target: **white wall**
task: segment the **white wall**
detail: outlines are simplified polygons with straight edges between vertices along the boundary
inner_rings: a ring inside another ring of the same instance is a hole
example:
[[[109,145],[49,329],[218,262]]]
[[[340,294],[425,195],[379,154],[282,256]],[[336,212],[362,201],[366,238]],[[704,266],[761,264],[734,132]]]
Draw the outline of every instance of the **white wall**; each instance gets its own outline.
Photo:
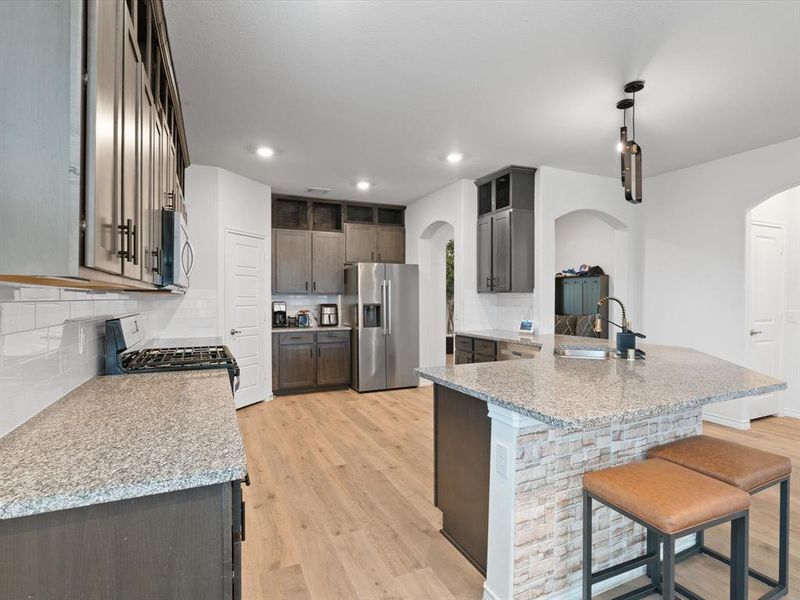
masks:
[[[635,329],[639,330],[643,312],[639,291],[641,284],[640,272],[636,257],[640,254],[639,240],[635,234],[639,216],[638,207],[625,202],[619,179],[545,167],[541,167],[537,173],[536,231],[535,319],[540,333],[552,333],[554,324],[555,294],[554,275],[560,268],[556,254],[556,220],[577,211],[581,214],[601,219],[613,229],[613,268],[608,270],[615,294],[624,301]],[[610,315],[613,321],[619,318],[616,306],[611,306]]]
[[[607,273],[612,273],[614,265],[614,238],[615,230],[606,222],[590,213],[584,212],[573,212],[558,218],[555,223],[555,239],[556,243],[555,264],[555,271],[558,272],[566,268],[574,268],[586,263],[591,266],[598,265]]]
[[[446,357],[447,314],[446,307],[446,245],[449,239],[454,239],[455,233],[454,227],[449,223],[437,222],[424,231],[424,238],[418,239],[418,251],[420,302],[419,322],[420,336],[420,365],[445,365]]]
[[[781,394],[785,414],[800,418],[800,187],[795,187],[772,197],[752,209],[749,216],[751,220],[781,226],[784,234],[784,312],[782,316],[783,342],[783,359],[781,367],[781,376],[789,383],[789,389]]]
[[[271,395],[271,349],[269,325],[269,309],[271,297],[270,249],[271,245],[271,187],[220,168],[192,164],[186,171],[186,199],[189,212],[189,234],[196,251],[196,267],[192,274],[190,289],[178,310],[179,323],[173,323],[166,331],[166,335],[186,335],[191,331],[210,330],[225,341],[229,330],[225,313],[225,231],[231,230],[263,236],[265,240],[265,302],[262,316],[265,369],[261,375],[265,398]]]
[[[650,342],[688,346],[746,366],[747,330],[745,320],[745,302],[746,216],[750,208],[775,194],[800,184],[800,137],[781,143],[647,179],[644,183],[644,202],[641,206],[644,284],[643,292],[644,328]],[[732,424],[746,426],[746,399],[713,405],[706,414]]]

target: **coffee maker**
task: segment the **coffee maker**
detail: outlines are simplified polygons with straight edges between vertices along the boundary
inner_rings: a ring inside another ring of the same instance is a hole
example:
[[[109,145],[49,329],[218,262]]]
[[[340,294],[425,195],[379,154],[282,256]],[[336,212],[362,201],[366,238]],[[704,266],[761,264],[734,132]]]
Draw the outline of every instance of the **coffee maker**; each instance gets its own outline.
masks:
[[[286,307],[286,301],[274,301],[272,304],[272,328],[278,328],[287,327],[288,325]]]

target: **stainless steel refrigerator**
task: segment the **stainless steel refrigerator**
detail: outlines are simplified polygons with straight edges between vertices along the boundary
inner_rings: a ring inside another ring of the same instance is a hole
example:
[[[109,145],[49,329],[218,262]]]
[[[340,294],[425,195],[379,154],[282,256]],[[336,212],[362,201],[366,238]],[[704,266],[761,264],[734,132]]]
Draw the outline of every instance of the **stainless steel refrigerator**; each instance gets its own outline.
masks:
[[[342,322],[352,328],[351,351],[351,387],[360,392],[418,386],[420,380],[413,370],[419,366],[419,281],[417,265],[373,263],[359,263],[345,268],[345,292],[342,298]]]

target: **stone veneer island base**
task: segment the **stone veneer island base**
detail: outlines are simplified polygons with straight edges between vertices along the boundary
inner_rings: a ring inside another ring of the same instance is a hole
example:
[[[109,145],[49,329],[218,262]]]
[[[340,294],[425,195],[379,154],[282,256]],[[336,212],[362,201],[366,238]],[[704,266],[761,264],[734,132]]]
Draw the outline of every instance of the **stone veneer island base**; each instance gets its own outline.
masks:
[[[541,349],[536,359],[419,369],[420,376],[435,382],[435,502],[443,511],[443,534],[485,574],[484,599],[580,599],[581,571],[581,494],[583,473],[642,459],[650,447],[702,432],[702,405],[736,398],[759,395],[786,388],[786,383],[690,349],[648,345],[646,360],[585,360],[553,355],[553,349],[607,346],[607,341],[558,336],[538,336],[525,341]],[[597,505],[594,518],[594,570],[639,556],[644,550],[644,530],[626,518]],[[595,586],[595,594],[639,574],[635,571]]]

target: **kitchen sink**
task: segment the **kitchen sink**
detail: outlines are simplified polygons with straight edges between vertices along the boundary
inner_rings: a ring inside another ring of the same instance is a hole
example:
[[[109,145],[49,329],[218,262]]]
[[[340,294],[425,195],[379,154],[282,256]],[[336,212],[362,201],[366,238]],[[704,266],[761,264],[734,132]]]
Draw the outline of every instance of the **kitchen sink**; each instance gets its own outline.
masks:
[[[554,351],[554,355],[564,357],[586,359],[603,360],[611,358],[615,355],[615,350],[608,348],[599,348],[593,349],[581,348],[556,348]]]

